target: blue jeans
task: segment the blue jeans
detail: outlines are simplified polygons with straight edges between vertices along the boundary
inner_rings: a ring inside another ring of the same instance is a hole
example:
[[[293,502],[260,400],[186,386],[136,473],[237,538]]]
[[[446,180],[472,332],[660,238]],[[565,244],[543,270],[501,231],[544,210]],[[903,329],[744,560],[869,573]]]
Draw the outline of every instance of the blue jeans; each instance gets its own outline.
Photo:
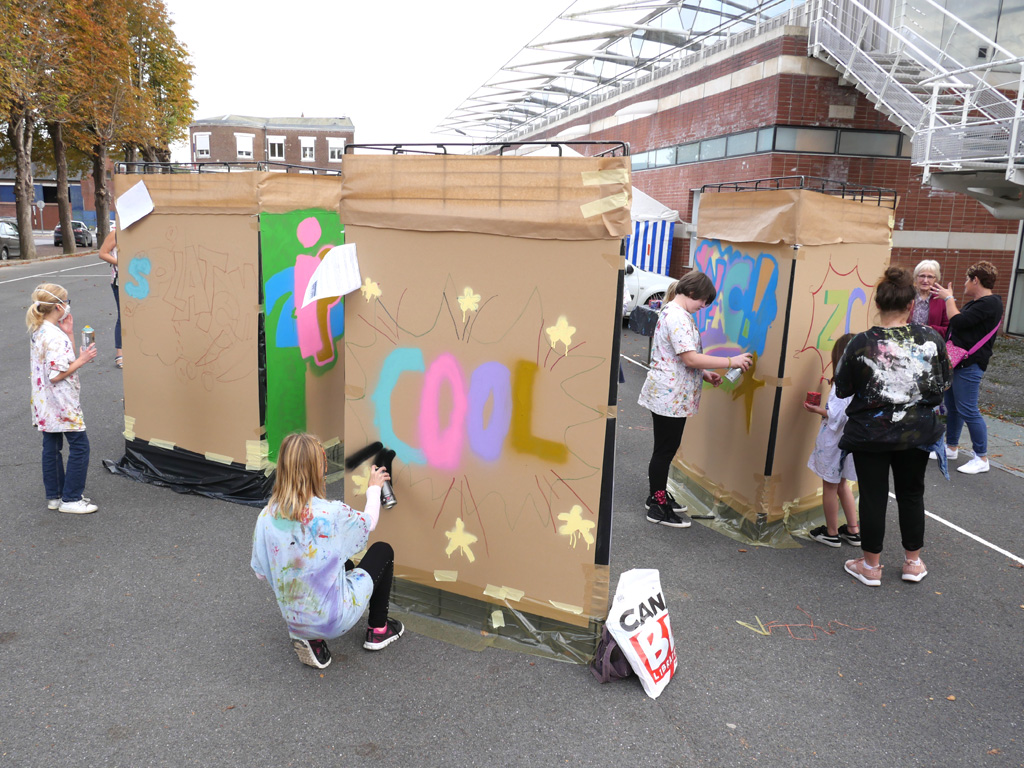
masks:
[[[90,452],[90,446],[86,431],[43,432],[42,467],[43,480],[47,499],[60,499],[66,502],[79,501],[83,496],[87,475]],[[66,469],[63,462],[62,452],[64,437],[68,440],[69,451]]]
[[[117,315],[114,331],[114,342],[116,350],[120,350],[122,346],[121,321],[119,303],[119,288],[116,282],[111,284],[112,291],[115,299],[115,304]]]
[[[945,392],[945,402],[947,411],[946,434],[946,444],[953,447],[958,446],[963,425],[967,425],[975,454],[981,456],[987,456],[987,425],[979,410],[978,399],[980,384],[984,373],[978,365],[971,365],[964,368],[955,368],[952,373],[952,386]]]

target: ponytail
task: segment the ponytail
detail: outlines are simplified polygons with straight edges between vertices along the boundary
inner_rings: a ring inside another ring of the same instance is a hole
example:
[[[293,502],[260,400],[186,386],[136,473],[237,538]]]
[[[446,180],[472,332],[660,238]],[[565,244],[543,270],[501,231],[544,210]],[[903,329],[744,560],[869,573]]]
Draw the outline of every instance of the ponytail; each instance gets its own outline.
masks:
[[[67,301],[67,291],[60,285],[49,283],[42,283],[34,289],[31,296],[33,302],[29,305],[26,315],[26,325],[30,333],[34,333],[42,324],[47,316],[56,308]]]

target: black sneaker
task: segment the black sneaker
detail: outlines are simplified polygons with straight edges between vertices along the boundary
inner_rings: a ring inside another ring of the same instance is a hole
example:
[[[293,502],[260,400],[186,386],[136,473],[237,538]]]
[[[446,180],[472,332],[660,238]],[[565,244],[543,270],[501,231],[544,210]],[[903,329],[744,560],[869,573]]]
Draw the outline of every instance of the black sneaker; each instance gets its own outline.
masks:
[[[650,522],[676,528],[685,528],[690,527],[691,522],[678,516],[667,507],[661,506],[655,506],[647,512],[646,519]]]
[[[860,548],[862,541],[859,531],[855,533],[850,533],[846,524],[844,524],[838,528],[838,536],[849,544]]]
[[[833,536],[827,533],[827,528],[823,526],[810,530],[809,534],[810,538],[830,547],[837,548],[841,546],[842,542],[838,535]]]
[[[673,512],[678,514],[687,512],[687,506],[678,502],[671,494],[666,491],[665,495],[668,501],[669,506]],[[649,496],[645,504],[645,508],[649,510],[656,503],[653,496]]]
[[[321,639],[307,640],[300,638],[292,637],[292,644],[300,661],[304,664],[319,669],[323,669],[330,665],[332,658],[328,647],[325,641]]]
[[[381,650],[395,641],[404,634],[404,625],[399,620],[389,617],[386,622],[386,627],[384,632],[380,633],[375,632],[372,628],[368,627],[366,631],[366,639],[363,645],[364,649],[375,651]]]

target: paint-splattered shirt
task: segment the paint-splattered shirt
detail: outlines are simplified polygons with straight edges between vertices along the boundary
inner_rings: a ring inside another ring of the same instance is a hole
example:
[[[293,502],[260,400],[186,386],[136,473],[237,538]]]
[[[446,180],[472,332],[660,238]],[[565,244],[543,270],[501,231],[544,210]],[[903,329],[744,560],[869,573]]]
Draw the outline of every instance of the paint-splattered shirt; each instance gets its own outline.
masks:
[[[702,342],[693,317],[683,308],[671,301],[662,310],[654,333],[651,352],[651,366],[638,401],[640,405],[659,415],[673,417],[687,417],[695,415],[698,410],[703,379],[701,370],[687,367],[679,356],[688,351],[702,352]]]
[[[874,327],[855,336],[847,346],[836,373],[834,387],[838,397],[853,397],[846,411],[848,419],[840,444],[841,448],[852,451],[890,451],[934,444],[944,430],[933,409],[939,404],[950,380],[949,361],[942,338],[931,327],[912,324],[891,328]]]
[[[67,371],[75,357],[71,341],[65,332],[49,321],[44,321],[31,337],[31,403],[33,423],[39,431],[52,432],[84,431],[86,427],[80,401],[80,381],[76,372],[57,382],[52,382],[51,377]]]
[[[282,615],[292,635],[308,639],[327,639],[339,637],[353,627],[366,608],[373,589],[372,579],[366,571],[358,568],[345,572],[345,561],[365,548],[370,532],[376,527],[380,506],[380,487],[369,486],[365,511],[358,512],[342,502],[313,498],[304,510],[299,522],[277,517],[270,506],[264,508],[258,516],[254,533],[251,567],[259,578],[267,580],[274,590]]]

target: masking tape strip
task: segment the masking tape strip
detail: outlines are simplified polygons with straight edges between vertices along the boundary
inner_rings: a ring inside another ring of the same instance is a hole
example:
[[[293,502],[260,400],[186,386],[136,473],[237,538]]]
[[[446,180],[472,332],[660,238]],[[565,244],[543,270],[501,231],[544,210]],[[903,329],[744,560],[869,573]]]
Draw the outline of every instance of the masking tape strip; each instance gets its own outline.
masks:
[[[491,622],[492,628],[496,629],[504,627],[505,623],[503,613],[501,610],[494,610],[491,614]]]
[[[525,592],[516,589],[503,586],[499,587],[494,585],[488,584],[483,592],[483,594],[499,600],[508,600],[516,602],[520,601],[524,597]]]
[[[450,570],[434,570],[434,580],[437,582],[456,582],[458,578],[458,571]]]
[[[625,207],[629,204],[629,196],[627,192],[623,191],[580,206],[581,213],[584,218],[590,218],[617,209]]]
[[[168,441],[155,438],[153,438],[148,441],[150,445],[155,447],[162,448],[168,450],[173,450],[176,444],[172,441]]]
[[[123,436],[128,440],[134,440],[136,436],[135,435],[134,430],[135,418],[127,415],[124,415],[124,422],[125,426]]]
[[[618,169],[608,169],[597,171],[589,171],[581,173],[583,186],[594,186],[606,184],[626,184],[630,183],[630,171],[624,168]]]
[[[229,465],[233,463],[232,457],[214,453],[208,452],[204,454],[206,460]]]
[[[345,390],[346,396],[353,399],[361,399],[364,395],[364,388],[354,385],[346,385]]]
[[[583,611],[582,607],[570,604],[562,603],[551,600],[547,601],[556,609],[577,615],[582,615]]]
[[[340,443],[341,441],[339,437],[336,436],[323,443],[323,447],[326,449],[329,449],[336,445]]]
[[[613,419],[617,419],[617,405],[608,405],[603,407],[606,412],[606,418]],[[601,410],[600,408],[597,410]]]
[[[269,444],[267,440],[246,440],[246,470],[253,470],[262,469],[268,464]]]
[[[261,314],[265,312],[265,308],[263,303],[255,305],[255,310],[257,314]]]

